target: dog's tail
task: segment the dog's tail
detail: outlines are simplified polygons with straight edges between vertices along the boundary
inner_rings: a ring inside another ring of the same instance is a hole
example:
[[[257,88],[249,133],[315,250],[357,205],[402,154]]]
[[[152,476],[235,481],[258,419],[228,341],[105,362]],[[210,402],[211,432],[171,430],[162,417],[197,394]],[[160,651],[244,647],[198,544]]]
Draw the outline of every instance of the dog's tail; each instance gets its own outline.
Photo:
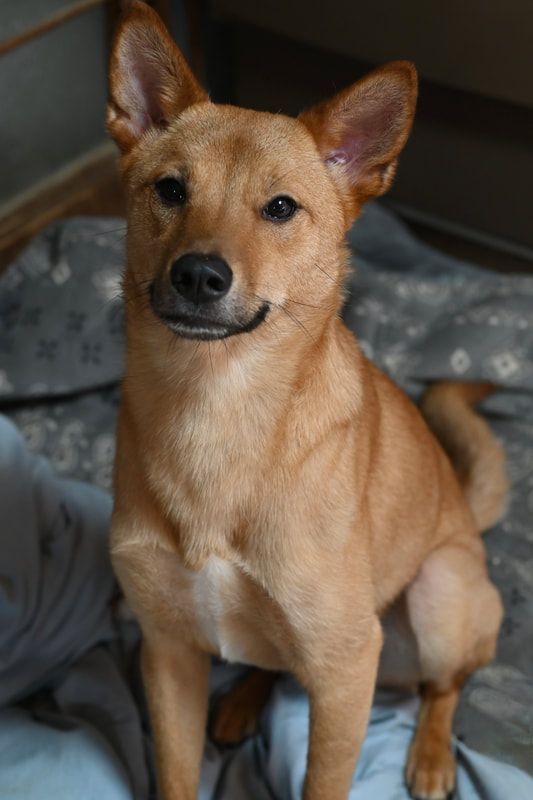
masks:
[[[504,513],[509,486],[507,478],[504,450],[491,431],[487,423],[474,409],[475,405],[495,391],[495,387],[487,383],[475,383],[441,382],[431,386],[422,397],[421,410],[428,424],[448,455],[456,471],[479,530],[483,531],[495,524]]]

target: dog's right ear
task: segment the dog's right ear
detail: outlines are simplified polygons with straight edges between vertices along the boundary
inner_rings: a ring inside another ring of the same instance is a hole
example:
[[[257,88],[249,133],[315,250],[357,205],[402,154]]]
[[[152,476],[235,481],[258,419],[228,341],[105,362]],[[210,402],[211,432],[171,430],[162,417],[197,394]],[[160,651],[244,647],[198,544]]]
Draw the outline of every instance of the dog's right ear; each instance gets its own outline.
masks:
[[[107,111],[107,128],[123,153],[128,152],[148,129],[165,128],[171,120],[192,104],[207,101],[208,97],[194,78],[184,58],[155,11],[139,0],[134,0],[128,6],[116,33],[111,53],[110,66],[109,97]]]

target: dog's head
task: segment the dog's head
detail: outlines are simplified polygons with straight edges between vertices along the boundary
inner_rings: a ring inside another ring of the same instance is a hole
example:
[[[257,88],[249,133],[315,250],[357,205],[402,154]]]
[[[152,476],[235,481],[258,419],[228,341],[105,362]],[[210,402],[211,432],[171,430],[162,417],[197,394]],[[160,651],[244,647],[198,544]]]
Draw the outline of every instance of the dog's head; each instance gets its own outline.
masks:
[[[142,2],[132,2],[119,27],[111,56],[108,128],[120,148],[129,207],[129,262],[126,284],[127,300],[139,303],[139,312],[153,314],[179,336],[196,339],[216,339],[257,329],[266,317],[299,319],[298,313],[335,313],[340,302],[344,266],[343,241],[347,229],[367,199],[385,193],[393,178],[396,162],[410,130],[416,99],[416,72],[410,63],[397,62],[384,66],[326,102],[294,118],[210,103],[156,13]]]

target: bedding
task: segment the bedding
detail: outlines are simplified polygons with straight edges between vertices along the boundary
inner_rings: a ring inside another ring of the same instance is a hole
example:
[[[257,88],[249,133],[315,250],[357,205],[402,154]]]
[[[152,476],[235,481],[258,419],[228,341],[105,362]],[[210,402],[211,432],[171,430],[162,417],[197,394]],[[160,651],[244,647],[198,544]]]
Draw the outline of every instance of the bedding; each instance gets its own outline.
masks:
[[[119,278],[123,269],[125,222],[119,219],[78,218],[53,224],[37,237],[0,279],[0,608],[0,798],[34,800],[45,798],[155,798],[151,745],[138,668],[139,637],[135,624],[124,617],[107,554],[114,433],[123,355],[123,319]],[[533,277],[495,274],[446,256],[417,241],[396,217],[378,204],[371,204],[349,234],[349,244],[355,254],[344,316],[367,354],[416,400],[427,383],[435,379],[492,380],[501,390],[483,403],[483,409],[507,450],[512,488],[508,511],[501,523],[486,534],[490,571],[504,598],[505,613],[496,660],[473,677],[465,688],[455,722],[459,800],[533,798],[533,298]],[[307,743],[307,699],[293,679],[281,677],[257,735],[238,748],[223,752],[207,741],[202,776],[201,800],[290,800],[300,797]],[[351,799],[407,800],[402,771],[417,709],[417,697],[378,691]],[[214,695],[242,669],[215,663],[211,674]]]

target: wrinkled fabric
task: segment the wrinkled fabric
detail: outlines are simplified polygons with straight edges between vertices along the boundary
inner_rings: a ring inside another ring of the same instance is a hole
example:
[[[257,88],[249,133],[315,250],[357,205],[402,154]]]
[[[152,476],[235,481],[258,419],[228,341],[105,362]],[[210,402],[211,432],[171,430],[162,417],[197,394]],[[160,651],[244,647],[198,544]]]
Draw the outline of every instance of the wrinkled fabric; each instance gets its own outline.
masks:
[[[123,787],[117,797],[147,797],[146,750],[138,708],[129,685],[127,662],[139,637],[125,626],[118,632],[114,611],[117,592],[108,553],[108,535],[111,506],[110,496],[90,485],[56,476],[45,458],[29,452],[21,435],[9,420],[0,414],[0,507],[1,511],[0,610],[0,774],[0,798],[75,798],[83,794],[65,788],[63,794],[54,788],[73,779],[81,786],[90,779],[90,762],[98,774],[90,785],[91,797],[101,796],[96,787]]]
[[[0,417],[0,504],[2,519],[2,554],[0,572],[0,705],[29,695],[44,682],[52,681],[59,670],[75,661],[92,646],[110,639],[113,634],[109,606],[114,588],[107,552],[107,530],[111,504],[109,496],[91,486],[56,477],[46,459],[29,453],[22,437],[5,417]]]

